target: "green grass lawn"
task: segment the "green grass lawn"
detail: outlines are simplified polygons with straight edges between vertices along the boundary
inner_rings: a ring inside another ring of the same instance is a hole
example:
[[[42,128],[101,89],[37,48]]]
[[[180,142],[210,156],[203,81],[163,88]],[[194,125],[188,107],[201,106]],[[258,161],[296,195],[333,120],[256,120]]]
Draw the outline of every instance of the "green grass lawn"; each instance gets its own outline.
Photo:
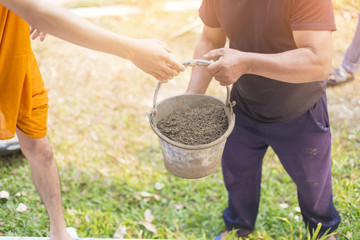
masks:
[[[50,105],[48,124],[48,134],[53,146],[61,177],[64,211],[67,225],[76,228],[79,237],[96,238],[112,238],[116,230],[121,226],[126,230],[125,238],[185,239],[209,239],[226,229],[221,215],[228,202],[220,169],[210,176],[196,180],[181,179],[167,172],[163,165],[161,152],[157,137],[150,128],[146,114],[152,107],[153,95],[157,82],[134,67],[131,63],[115,57],[77,47],[49,36],[44,43],[32,42],[49,93]],[[339,239],[360,239],[360,125],[360,75],[353,83],[328,89],[329,109],[332,127],[333,145],[333,176],[334,202],[342,218],[339,230]],[[9,200],[0,199],[0,236],[47,236],[49,231],[47,214],[33,185],[27,160],[20,154],[0,158],[0,189],[10,192]],[[270,148],[264,160],[260,208],[255,232],[246,239],[301,239],[307,239],[307,235],[298,206],[295,186]],[[171,38],[172,33],[197,20],[197,11],[160,12],[154,7],[141,14],[132,16],[106,17],[89,19],[94,23],[121,34],[139,38],[156,37],[168,43],[177,59],[184,61],[192,58],[194,48],[199,37],[201,27],[196,28],[176,38]],[[334,33],[335,43],[334,67],[340,64],[343,54],[351,40],[357,21],[357,10],[350,7],[349,14],[337,7],[336,16],[338,31]],[[186,88],[190,73],[190,69],[161,88],[159,99],[183,93]],[[212,81],[208,94],[224,99],[226,92],[224,88]],[[147,218],[149,210],[154,218],[151,222],[157,231],[146,229],[143,223]],[[20,202],[29,208],[24,212],[15,211]],[[110,4],[129,3],[133,5],[135,1],[103,1]]]

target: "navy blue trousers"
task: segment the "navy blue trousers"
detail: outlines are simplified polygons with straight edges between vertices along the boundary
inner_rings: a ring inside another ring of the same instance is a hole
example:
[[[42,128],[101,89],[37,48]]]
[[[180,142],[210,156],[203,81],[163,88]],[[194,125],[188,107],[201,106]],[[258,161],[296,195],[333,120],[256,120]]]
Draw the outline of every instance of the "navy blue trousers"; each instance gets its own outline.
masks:
[[[270,145],[279,158],[281,163],[296,185],[299,204],[304,221],[311,231],[316,228],[318,223],[322,223],[321,233],[330,228],[330,232],[336,230],[341,219],[333,204],[331,176],[331,136],[326,101],[326,95],[324,95],[313,108],[295,119],[273,124],[262,124],[250,121],[237,116],[234,130],[227,140],[222,159],[222,167],[224,180],[228,193],[228,206],[223,213],[223,217],[228,230],[237,229],[239,236],[245,236],[251,233],[254,229],[259,206],[262,165],[263,156]]]

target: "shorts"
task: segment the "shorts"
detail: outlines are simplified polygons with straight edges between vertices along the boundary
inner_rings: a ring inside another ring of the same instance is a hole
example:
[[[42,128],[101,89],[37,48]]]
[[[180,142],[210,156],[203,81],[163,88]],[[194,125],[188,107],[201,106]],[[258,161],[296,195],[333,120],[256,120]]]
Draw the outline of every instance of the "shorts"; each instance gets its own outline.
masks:
[[[48,103],[48,96],[38,66],[34,56],[31,62],[29,73],[31,84],[31,107],[30,114],[25,114],[20,111],[18,117],[16,125],[17,128],[26,135],[32,138],[44,138],[47,134],[47,125]]]
[[[41,138],[46,136],[47,126],[46,127],[48,104],[48,96],[34,55],[31,49],[30,38],[30,27],[27,22],[0,4],[0,139],[10,139],[15,136],[16,127],[30,138]]]

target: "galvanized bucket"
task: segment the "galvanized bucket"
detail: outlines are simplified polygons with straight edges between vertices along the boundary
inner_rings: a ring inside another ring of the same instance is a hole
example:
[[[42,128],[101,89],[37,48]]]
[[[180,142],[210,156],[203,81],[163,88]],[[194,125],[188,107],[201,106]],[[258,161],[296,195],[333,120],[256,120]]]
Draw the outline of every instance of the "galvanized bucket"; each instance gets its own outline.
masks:
[[[232,108],[235,103],[230,103],[230,89],[227,85],[227,93],[226,102],[211,96],[199,94],[184,94],[165,99],[158,103],[156,103],[159,90],[161,86],[159,82],[154,94],[153,105],[152,111],[148,114],[150,125],[159,138],[165,166],[168,171],[176,176],[184,178],[193,179],[199,178],[207,176],[216,171],[220,164],[222,155],[226,140],[234,128],[235,118]],[[224,134],[219,138],[211,143],[198,145],[186,145],[172,140],[162,134],[157,127],[157,123],[162,119],[173,112],[180,111],[188,108],[206,104],[209,103],[215,104],[224,107],[224,109],[228,119],[228,128]],[[213,62],[195,59],[182,63],[186,66],[192,66],[196,65],[207,66]]]

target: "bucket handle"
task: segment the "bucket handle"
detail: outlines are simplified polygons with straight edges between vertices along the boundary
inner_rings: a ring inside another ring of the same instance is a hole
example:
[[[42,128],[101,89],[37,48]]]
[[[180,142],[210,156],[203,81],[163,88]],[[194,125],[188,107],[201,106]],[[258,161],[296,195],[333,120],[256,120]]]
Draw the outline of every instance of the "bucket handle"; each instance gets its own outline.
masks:
[[[191,59],[193,60],[189,60],[182,63],[185,67],[192,66],[190,67],[197,66],[202,66],[206,67],[215,62],[211,60],[211,61],[200,59]],[[158,93],[162,84],[160,81],[157,85],[157,86],[154,93],[153,104],[153,109],[151,114],[154,116],[156,115],[156,105],[157,101]],[[229,85],[225,87],[227,88],[227,94],[226,101],[225,105],[229,107],[232,114],[232,108],[235,104],[235,101],[234,103],[230,103],[230,89]]]

